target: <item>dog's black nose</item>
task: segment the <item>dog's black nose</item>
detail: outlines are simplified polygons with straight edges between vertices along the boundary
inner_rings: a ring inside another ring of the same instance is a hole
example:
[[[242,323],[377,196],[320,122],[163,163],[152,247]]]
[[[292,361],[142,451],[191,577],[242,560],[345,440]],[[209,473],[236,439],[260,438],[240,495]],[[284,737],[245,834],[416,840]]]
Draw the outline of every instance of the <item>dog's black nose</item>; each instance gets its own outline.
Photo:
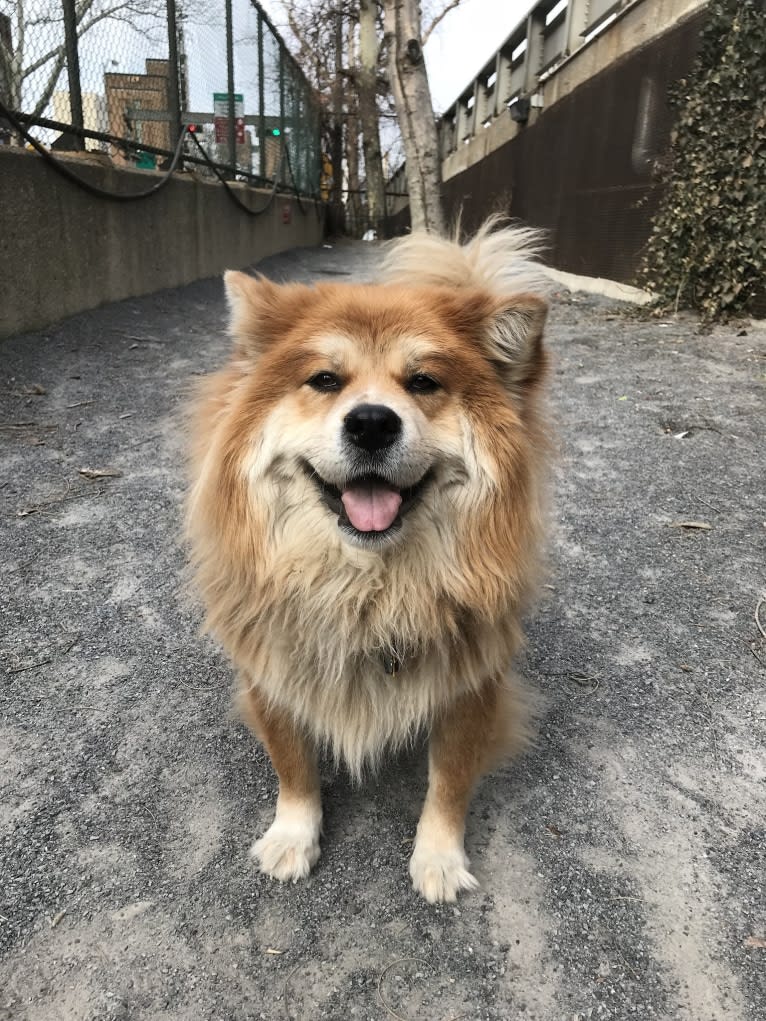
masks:
[[[368,451],[375,451],[391,445],[401,433],[402,423],[398,415],[391,409],[383,405],[362,404],[353,409],[345,418],[344,423],[346,432],[355,445]]]

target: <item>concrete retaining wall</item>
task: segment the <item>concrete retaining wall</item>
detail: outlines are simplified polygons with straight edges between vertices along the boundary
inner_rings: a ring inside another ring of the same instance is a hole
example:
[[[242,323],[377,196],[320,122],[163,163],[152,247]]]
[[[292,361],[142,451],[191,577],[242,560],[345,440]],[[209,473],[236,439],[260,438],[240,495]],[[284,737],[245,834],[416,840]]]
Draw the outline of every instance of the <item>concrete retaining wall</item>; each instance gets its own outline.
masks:
[[[319,244],[322,233],[322,222],[314,203],[304,200],[305,216],[294,198],[278,195],[265,215],[252,218],[236,208],[221,186],[180,174],[157,194],[136,202],[119,202],[96,198],[66,180],[35,153],[0,146],[0,337],[40,328],[88,308],[213,276],[228,268],[242,268],[262,258],[291,247]],[[67,157],[68,165],[89,182],[112,191],[128,192],[146,189],[158,175],[116,168],[94,156]],[[256,209],[265,203],[268,194],[235,184],[243,199]]]

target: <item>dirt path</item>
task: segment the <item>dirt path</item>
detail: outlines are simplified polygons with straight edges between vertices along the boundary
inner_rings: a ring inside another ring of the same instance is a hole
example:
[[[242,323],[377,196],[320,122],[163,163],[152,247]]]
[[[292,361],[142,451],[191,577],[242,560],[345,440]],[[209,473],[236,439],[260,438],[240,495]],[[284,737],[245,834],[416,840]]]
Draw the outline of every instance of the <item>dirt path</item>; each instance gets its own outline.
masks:
[[[178,533],[183,436],[178,417],[187,380],[223,359],[223,288],[214,280],[84,314],[42,334],[0,344],[0,500],[2,504],[0,616],[0,1018],[10,1021],[329,1019],[386,1019],[380,996],[409,1021],[452,1019],[763,1021],[766,1017],[766,771],[764,698],[766,645],[753,616],[765,588],[766,331],[723,329],[698,337],[693,322],[642,322],[597,299],[561,294],[553,312],[554,400],[561,438],[549,584],[531,625],[523,670],[542,701],[537,747],[483,784],[473,804],[466,842],[483,889],[454,906],[429,907],[410,888],[405,869],[424,784],[423,752],[392,764],[361,791],[326,773],[326,839],[320,866],[305,885],[283,888],[255,873],[246,851],[273,811],[274,779],[261,751],[229,711],[230,670],[213,646],[197,636],[199,611],[184,600]],[[294,253],[267,264],[276,276],[340,278],[370,271],[378,254],[372,245]],[[114,469],[119,475],[88,479],[82,469]]]

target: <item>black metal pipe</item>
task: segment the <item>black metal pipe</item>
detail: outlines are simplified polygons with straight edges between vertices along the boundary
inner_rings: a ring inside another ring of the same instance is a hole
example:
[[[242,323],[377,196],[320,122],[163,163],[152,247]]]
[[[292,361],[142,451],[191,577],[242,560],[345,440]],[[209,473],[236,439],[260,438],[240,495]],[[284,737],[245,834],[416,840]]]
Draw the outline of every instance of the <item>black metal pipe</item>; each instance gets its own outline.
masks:
[[[46,129],[74,135],[81,139],[85,138],[112,143],[119,147],[138,152],[145,152],[160,156],[172,158],[174,154],[171,150],[124,138],[114,134],[76,127],[66,123],[13,111],[14,115],[19,121],[28,126],[34,125]],[[211,161],[219,169],[232,175],[236,174],[260,185],[273,185],[272,180],[237,168],[227,163]],[[184,162],[208,167],[207,160],[184,153]]]
[[[170,113],[169,132],[169,140],[170,148],[175,150],[181,131],[181,111],[179,85],[178,43],[175,0],[167,0],[166,5],[167,16],[168,54],[169,71],[168,76],[168,108]]]
[[[72,126],[76,129],[82,129],[84,125],[80,78],[76,11],[75,0],[62,0],[62,9],[64,24],[66,57],[69,91],[70,115]],[[75,135],[76,141],[79,149],[85,148],[80,136]]]
[[[257,9],[258,15],[258,59],[259,71],[258,75],[259,91],[259,119],[258,132],[259,136],[260,170],[261,175],[265,176],[266,168],[266,141],[265,118],[265,80],[264,57],[264,15],[259,5]]]
[[[282,143],[285,144],[285,90],[284,67],[284,49],[280,40],[279,49],[279,75],[280,121],[280,131],[282,139]]]
[[[227,78],[228,100],[228,139],[229,163],[236,168],[236,139],[234,81],[233,20],[232,0],[225,0],[226,39]],[[236,170],[233,176],[236,177]]]

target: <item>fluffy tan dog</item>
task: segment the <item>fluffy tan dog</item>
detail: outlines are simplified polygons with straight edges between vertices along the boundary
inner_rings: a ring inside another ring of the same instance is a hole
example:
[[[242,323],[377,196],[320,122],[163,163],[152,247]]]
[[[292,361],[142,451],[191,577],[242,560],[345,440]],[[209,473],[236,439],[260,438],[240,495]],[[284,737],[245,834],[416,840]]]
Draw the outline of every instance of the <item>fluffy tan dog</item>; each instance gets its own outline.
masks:
[[[454,900],[459,891],[476,887],[464,849],[464,818],[474,784],[524,733],[525,708],[509,669],[521,641],[519,616],[531,589],[542,525],[540,477],[545,465],[545,430],[539,406],[545,367],[543,340],[545,277],[533,259],[534,235],[490,223],[465,246],[428,235],[414,235],[393,246],[377,284],[280,285],[232,271],[225,275],[235,349],[227,366],[205,382],[196,408],[193,477],[188,506],[188,529],[196,577],[207,606],[207,625],[226,647],[239,672],[243,713],[267,749],[280,781],[275,820],[251,850],[264,872],[283,881],[305,877],[319,857],[322,813],[316,753],[326,747],[356,775],[424,730],[429,736],[429,784],[409,867],[414,887],[430,901]]]

